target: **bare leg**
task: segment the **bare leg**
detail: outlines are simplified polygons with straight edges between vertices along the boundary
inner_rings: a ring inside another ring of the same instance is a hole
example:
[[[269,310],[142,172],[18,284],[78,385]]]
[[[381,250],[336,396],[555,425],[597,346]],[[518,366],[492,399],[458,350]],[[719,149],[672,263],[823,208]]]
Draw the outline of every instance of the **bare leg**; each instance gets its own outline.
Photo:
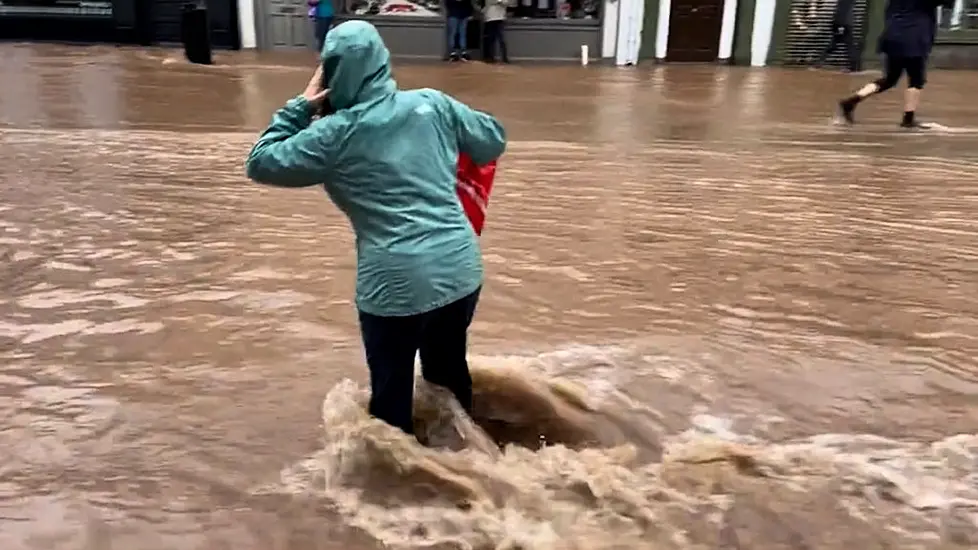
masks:
[[[915,128],[922,129],[928,127],[916,121],[915,114],[920,100],[921,92],[926,82],[926,58],[917,58],[910,61],[907,66],[908,82],[908,87],[905,93],[905,97],[904,101],[905,105],[901,126],[905,128]]]
[[[854,112],[857,105],[865,99],[870,96],[884,91],[890,87],[885,84],[881,85],[877,80],[866,84],[854,94],[839,102],[839,112],[846,123],[851,124],[854,122]]]
[[[865,85],[854,94],[861,99],[865,99],[871,95],[881,92],[880,86],[876,81],[869,83]]]
[[[919,104],[921,92],[918,88],[909,87],[906,89],[904,102],[905,106],[905,112],[915,112]]]

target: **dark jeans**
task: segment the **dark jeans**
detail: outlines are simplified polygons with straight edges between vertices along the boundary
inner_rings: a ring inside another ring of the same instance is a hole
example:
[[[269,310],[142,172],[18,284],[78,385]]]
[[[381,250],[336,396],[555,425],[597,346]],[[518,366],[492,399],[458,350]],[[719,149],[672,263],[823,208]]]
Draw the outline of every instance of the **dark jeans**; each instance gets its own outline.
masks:
[[[859,71],[861,67],[861,55],[858,46],[858,41],[856,40],[850,25],[837,23],[833,22],[832,25],[833,34],[829,45],[823,52],[818,61],[818,65],[822,65],[831,54],[840,46],[844,46],[846,50],[849,70],[855,72]]]
[[[468,18],[454,17],[449,16],[446,22],[447,44],[447,52],[453,54],[464,54],[467,49],[467,28]]]
[[[480,289],[463,298],[433,311],[407,317],[382,317],[360,312],[359,318],[370,376],[371,392],[369,410],[371,415],[413,435],[413,400],[415,355],[420,352],[423,378],[427,381],[446,388],[452,392],[466,411],[470,411],[472,404],[472,383],[466,357],[468,328],[472,320],[479,299]]]
[[[499,46],[502,62],[509,62],[505,37],[505,20],[486,21],[484,27],[486,36],[484,57],[486,61],[493,62],[496,58],[496,47]]]
[[[329,30],[334,17],[315,17],[315,37],[317,44],[318,51],[321,52],[324,45],[325,37]]]

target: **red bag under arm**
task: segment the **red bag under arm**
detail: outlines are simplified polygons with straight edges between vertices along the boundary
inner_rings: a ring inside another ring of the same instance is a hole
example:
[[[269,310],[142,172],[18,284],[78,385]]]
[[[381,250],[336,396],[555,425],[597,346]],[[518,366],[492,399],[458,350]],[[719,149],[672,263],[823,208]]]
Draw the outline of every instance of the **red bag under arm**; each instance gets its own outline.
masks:
[[[457,173],[457,192],[464,210],[477,235],[481,235],[486,216],[486,212],[496,170],[496,160],[484,166],[478,166],[468,155],[461,153],[458,158]]]

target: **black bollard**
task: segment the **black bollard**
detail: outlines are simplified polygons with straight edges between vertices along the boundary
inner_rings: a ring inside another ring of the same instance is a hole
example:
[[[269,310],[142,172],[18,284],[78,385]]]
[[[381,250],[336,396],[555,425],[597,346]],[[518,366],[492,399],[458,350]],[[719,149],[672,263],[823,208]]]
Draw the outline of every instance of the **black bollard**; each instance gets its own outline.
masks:
[[[188,3],[183,5],[181,16],[181,32],[185,55],[189,62],[197,64],[212,65],[212,57],[208,13],[205,5],[196,3]]]

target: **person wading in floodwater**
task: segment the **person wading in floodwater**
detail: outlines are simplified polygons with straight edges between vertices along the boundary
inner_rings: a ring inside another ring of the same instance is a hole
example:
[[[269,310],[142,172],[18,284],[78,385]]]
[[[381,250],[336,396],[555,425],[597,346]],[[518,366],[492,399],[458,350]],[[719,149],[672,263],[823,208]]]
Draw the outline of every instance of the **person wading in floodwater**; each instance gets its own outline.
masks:
[[[474,110],[442,92],[430,89],[399,91],[391,73],[390,53],[373,25],[357,20],[341,23],[327,33],[319,67],[304,92],[280,109],[252,149],[245,166],[250,180],[281,187],[304,187],[322,184],[332,201],[348,218],[355,234],[357,255],[356,302],[371,384],[370,414],[406,432],[413,433],[414,361],[419,351],[423,378],[452,392],[466,411],[472,410],[472,384],[467,362],[467,332],[475,311],[483,281],[483,267],[478,239],[462,208],[456,190],[456,168],[460,152],[482,166],[501,157],[507,144],[503,127],[494,117]],[[322,110],[327,114],[314,121],[314,115]]]
[[[904,113],[901,126],[905,128],[928,128],[915,119],[915,115],[926,79],[926,64],[935,40],[937,7],[950,5],[953,0],[889,0],[885,12],[885,25],[879,41],[878,51],[884,55],[884,74],[882,78],[868,84],[849,97],[839,101],[840,116],[849,124],[854,123],[854,112],[857,105],[870,96],[884,92],[897,84],[903,73],[907,73],[908,85],[904,101]]]
[[[822,53],[816,63],[817,67],[821,68],[829,56],[840,46],[844,46],[847,54],[848,64],[847,68],[849,72],[859,72],[861,65],[860,54],[858,46],[859,41],[854,37],[853,20],[853,13],[855,0],[837,0],[832,22],[832,36],[830,44]]]

